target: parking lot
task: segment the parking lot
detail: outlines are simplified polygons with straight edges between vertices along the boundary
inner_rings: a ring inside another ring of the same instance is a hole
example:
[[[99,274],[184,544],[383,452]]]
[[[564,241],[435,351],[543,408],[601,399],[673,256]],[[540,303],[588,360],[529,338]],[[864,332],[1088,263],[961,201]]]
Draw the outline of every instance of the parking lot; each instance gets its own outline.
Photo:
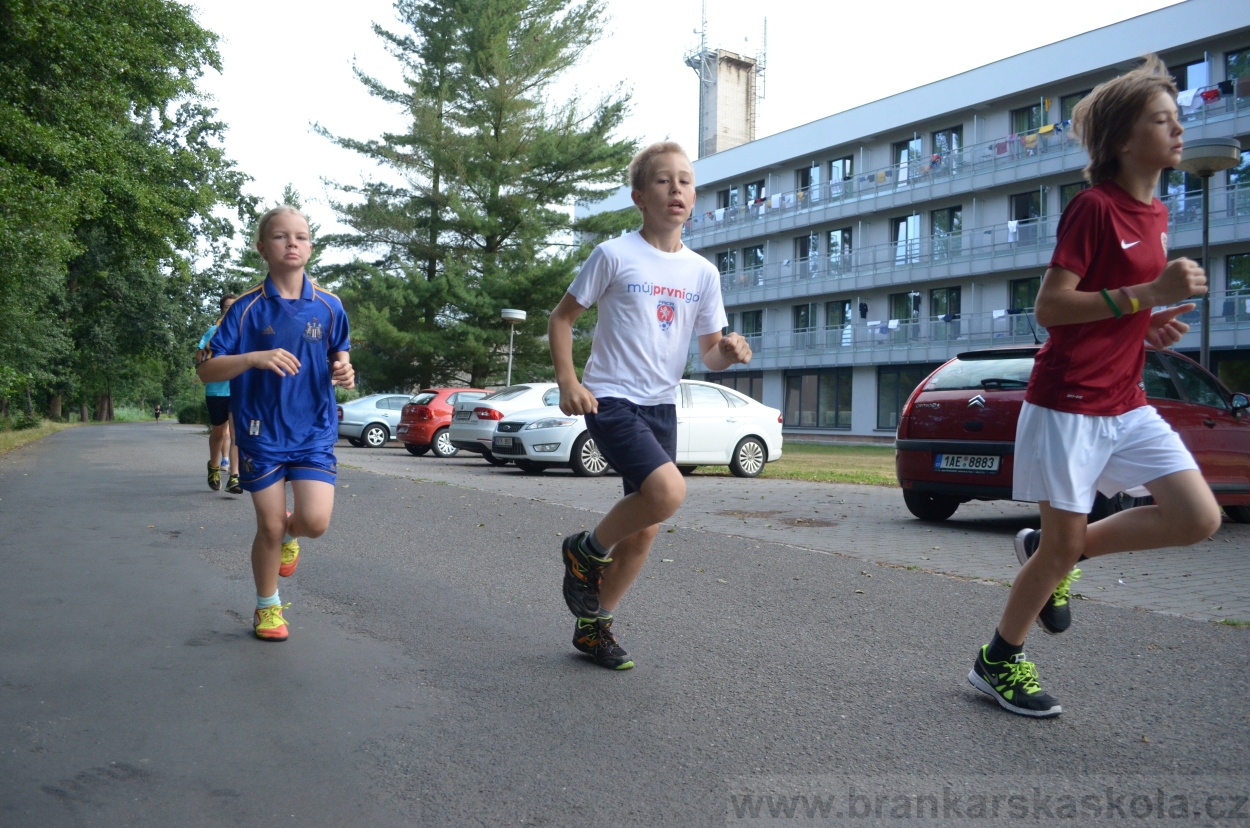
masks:
[[[688,497],[670,525],[790,545],[819,552],[856,558],[876,564],[914,568],[960,577],[1010,582],[1017,568],[1011,540],[1021,527],[1038,525],[1037,510],[1031,503],[977,502],[965,504],[945,523],[922,523],[909,514],[898,489],[784,480],[734,478],[724,468],[706,467],[688,479]],[[1203,621],[1250,621],[1250,526],[1225,520],[1218,534],[1193,547],[1117,555],[1084,563],[1074,593],[1085,599],[1185,616]],[[462,452],[454,458],[412,457],[396,441],[381,449],[352,448],[342,441],[336,449],[340,464],[382,474],[443,483],[582,509],[598,514],[606,512],[621,494],[620,477],[580,478],[565,470],[549,470],[539,476],[522,473],[512,465],[494,468],[477,456]],[[588,514],[588,526],[598,519]]]

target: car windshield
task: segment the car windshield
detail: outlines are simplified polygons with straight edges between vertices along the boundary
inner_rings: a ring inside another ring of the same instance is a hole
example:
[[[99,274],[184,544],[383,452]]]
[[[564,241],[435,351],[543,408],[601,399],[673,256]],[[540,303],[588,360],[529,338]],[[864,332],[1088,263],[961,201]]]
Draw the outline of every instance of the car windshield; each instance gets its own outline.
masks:
[[[925,391],[1010,388],[1026,388],[1034,363],[1034,359],[1030,356],[1018,357],[956,359],[945,366],[936,373],[925,387]]]
[[[436,393],[428,392],[415,395],[409,400],[409,404],[423,405],[427,404],[434,399],[437,395]]]

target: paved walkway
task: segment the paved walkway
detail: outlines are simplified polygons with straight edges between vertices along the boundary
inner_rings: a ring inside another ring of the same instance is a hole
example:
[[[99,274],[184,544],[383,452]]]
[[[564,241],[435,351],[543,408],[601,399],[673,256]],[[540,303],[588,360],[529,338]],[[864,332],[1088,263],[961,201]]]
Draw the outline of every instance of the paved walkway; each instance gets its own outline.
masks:
[[[1010,502],[974,502],[962,505],[952,518],[942,523],[923,523],[908,513],[898,489],[893,488],[766,479],[745,480],[701,473],[688,478],[689,493],[683,509],[669,522],[674,526],[715,532],[857,558],[868,562],[926,570],[960,577],[1010,582],[1018,568],[1011,541],[1019,528],[1039,526],[1037,510],[1033,504]],[[1081,564],[1082,575],[1073,588],[1077,598],[1213,621],[1250,622],[1250,526],[1226,520],[1213,538],[1194,546],[1115,555]],[[494,468],[475,457],[461,456],[446,461],[411,457],[398,445],[379,450],[354,449],[340,443],[339,463],[403,477],[454,484],[605,513],[620,495],[619,477],[577,478],[560,469],[530,477],[510,467]]]

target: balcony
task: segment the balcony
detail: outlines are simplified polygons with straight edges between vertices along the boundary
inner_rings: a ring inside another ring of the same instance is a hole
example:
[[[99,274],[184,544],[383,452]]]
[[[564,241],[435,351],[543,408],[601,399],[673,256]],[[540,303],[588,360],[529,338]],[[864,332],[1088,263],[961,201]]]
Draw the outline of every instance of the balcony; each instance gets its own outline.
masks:
[[[1059,218],[1047,218],[1009,222],[953,233],[844,250],[831,256],[790,260],[722,273],[721,285],[726,304],[736,306],[808,296],[934,281],[992,272],[1046,267],[1052,252]],[[1212,243],[1250,240],[1250,185],[1213,188],[1210,197]],[[1173,251],[1197,247],[1201,241],[1201,193],[1178,193],[1163,199],[1170,213],[1169,242]]]
[[[1046,175],[1081,171],[1089,159],[1064,122],[1028,133],[1016,134],[968,146],[946,154],[936,154],[856,174],[850,178],[770,195],[752,203],[703,212],[687,221],[682,240],[693,249],[704,249],[808,226],[919,203],[944,196],[969,193]],[[1250,98],[1227,95],[1188,108],[1181,113],[1186,127],[1196,137],[1250,133]]]
[[[917,362],[940,362],[964,351],[1012,345],[1028,345],[1047,340],[1047,330],[1036,325],[1031,310],[1001,309],[969,314],[910,320],[864,320],[841,326],[763,332],[746,336],[754,354],[747,370],[758,370]],[[1218,291],[1211,294],[1211,348],[1216,351],[1250,347],[1250,290],[1226,292]],[[1176,349],[1187,351],[1198,351],[1201,333],[1200,309],[1180,317],[1192,327]],[[695,366],[701,365],[696,342],[690,350]]]

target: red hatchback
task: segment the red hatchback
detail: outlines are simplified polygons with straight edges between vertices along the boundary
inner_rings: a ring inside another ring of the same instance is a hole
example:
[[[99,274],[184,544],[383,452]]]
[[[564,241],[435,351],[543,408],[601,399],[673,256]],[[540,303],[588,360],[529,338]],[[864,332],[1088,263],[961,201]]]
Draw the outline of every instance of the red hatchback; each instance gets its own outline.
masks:
[[[969,500],[1011,499],[1016,423],[1038,347],[1030,347],[964,352],[937,369],[912,392],[901,413],[896,442],[896,472],[908,509],[921,520],[943,521]],[[1250,517],[1250,397],[1229,392],[1220,381],[1195,362],[1176,353],[1148,348],[1143,373],[1144,388],[1150,403],[1173,426],[1195,458],[1218,501],[1231,519],[1247,524]],[[1090,516],[1094,520],[1126,504],[1124,496],[1108,500],[1099,495]]]
[[[411,454],[421,456],[432,450],[435,456],[445,458],[457,455],[458,449],[451,444],[448,438],[448,427],[451,423],[453,408],[456,402],[467,402],[486,396],[489,392],[483,389],[467,388],[439,388],[423,390],[414,395],[402,409],[400,423],[397,430],[397,437]]]

